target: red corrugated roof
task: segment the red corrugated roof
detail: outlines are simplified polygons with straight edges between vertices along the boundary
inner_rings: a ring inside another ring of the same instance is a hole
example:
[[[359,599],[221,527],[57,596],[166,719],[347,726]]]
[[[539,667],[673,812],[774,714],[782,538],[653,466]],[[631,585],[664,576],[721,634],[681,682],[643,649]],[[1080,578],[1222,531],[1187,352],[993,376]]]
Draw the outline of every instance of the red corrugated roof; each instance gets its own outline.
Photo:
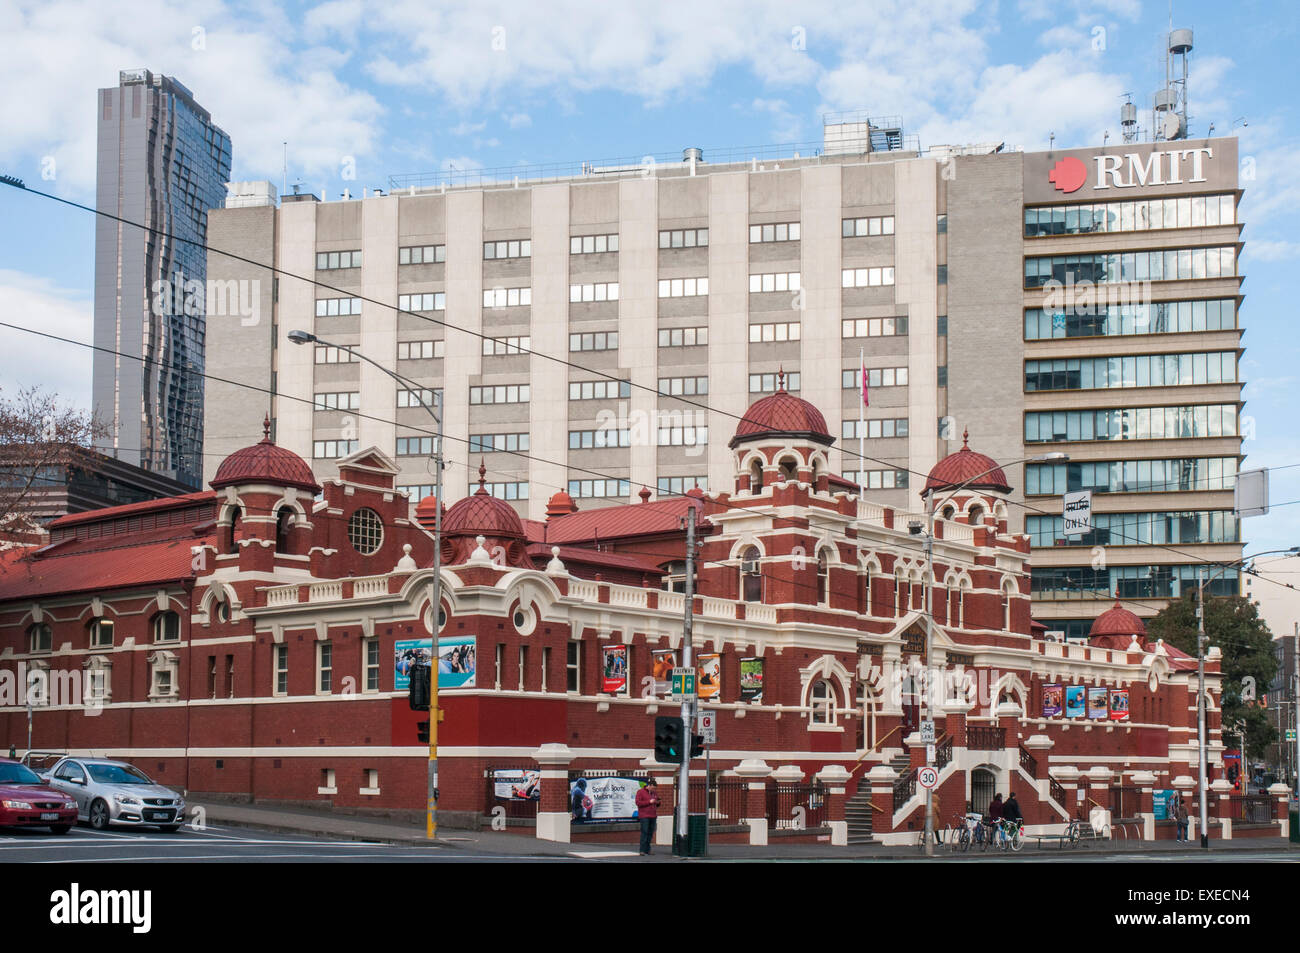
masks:
[[[570,542],[603,540],[633,536],[666,534],[683,532],[681,521],[690,505],[700,506],[700,501],[684,497],[672,497],[664,500],[607,507],[580,511],[564,516],[554,517],[542,526],[546,527],[544,540],[533,537],[533,541],[555,544]]]
[[[1114,606],[1096,618],[1089,632],[1089,638],[1112,635],[1127,636],[1137,635],[1142,640],[1146,635],[1146,627],[1137,615],[1123,607],[1117,599]]]
[[[647,558],[571,546],[558,546],[561,561],[614,568],[661,575],[664,571],[657,562]],[[536,560],[543,566],[553,555],[551,551],[555,544],[532,543],[527,548],[528,555]]]
[[[833,442],[824,417],[820,410],[811,403],[786,392],[782,382],[776,392],[755,402],[744,414],[729,445],[734,447],[738,441],[767,434],[808,436],[820,442]]]
[[[193,546],[214,541],[211,537],[177,534],[177,527],[168,527],[172,537],[163,539],[133,537],[130,544],[116,546],[107,545],[113,539],[75,540],[40,558],[28,553],[0,562],[0,601],[92,591],[104,591],[162,584],[192,577]]]

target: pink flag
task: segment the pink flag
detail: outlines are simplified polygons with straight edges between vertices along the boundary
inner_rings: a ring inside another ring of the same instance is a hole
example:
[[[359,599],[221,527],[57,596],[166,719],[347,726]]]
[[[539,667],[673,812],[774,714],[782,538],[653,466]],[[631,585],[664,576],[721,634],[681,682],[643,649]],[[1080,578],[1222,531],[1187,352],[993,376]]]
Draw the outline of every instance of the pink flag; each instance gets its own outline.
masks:
[[[869,407],[868,373],[863,360],[861,371],[861,390],[863,405]]]

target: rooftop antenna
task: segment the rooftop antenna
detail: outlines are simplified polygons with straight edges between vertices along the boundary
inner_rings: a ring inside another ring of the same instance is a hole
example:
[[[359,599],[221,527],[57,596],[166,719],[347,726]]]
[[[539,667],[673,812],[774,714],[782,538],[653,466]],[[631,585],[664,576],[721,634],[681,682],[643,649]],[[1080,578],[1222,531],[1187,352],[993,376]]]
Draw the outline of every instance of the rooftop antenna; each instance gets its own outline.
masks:
[[[1137,107],[1132,101],[1132,92],[1126,92],[1122,94],[1125,98],[1125,102],[1121,107],[1121,133],[1122,141],[1126,143],[1132,143],[1137,141],[1139,136],[1137,117]]]

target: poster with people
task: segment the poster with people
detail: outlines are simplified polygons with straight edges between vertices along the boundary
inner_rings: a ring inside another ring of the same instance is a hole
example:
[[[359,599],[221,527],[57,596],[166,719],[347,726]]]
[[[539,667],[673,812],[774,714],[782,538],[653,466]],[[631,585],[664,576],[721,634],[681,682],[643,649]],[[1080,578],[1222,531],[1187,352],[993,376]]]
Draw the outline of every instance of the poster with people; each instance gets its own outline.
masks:
[[[739,659],[739,678],[740,700],[746,702],[761,703],[763,695],[764,659],[751,657]]]
[[[1129,716],[1129,693],[1127,689],[1114,689],[1109,691],[1109,718],[1113,721],[1127,721]]]
[[[1105,687],[1088,689],[1088,708],[1087,715],[1088,719],[1106,720],[1108,716],[1108,691]]]
[[[698,658],[697,696],[701,699],[713,698],[719,694],[721,686],[721,656],[717,654],[702,654]]]
[[[1175,819],[1175,811],[1178,795],[1176,790],[1168,789],[1158,789],[1153,792],[1153,806],[1154,820],[1170,820]]]
[[[622,777],[594,777],[577,779],[570,782],[570,808],[571,820],[576,823],[605,823],[636,820],[639,816],[635,800],[637,792],[646,785],[646,779]]]
[[[667,695],[671,692],[672,674],[673,670],[677,665],[677,653],[672,650],[666,650],[660,649],[651,651],[653,690],[656,695]]]
[[[1057,717],[1061,715],[1063,708],[1064,685],[1059,684],[1045,684],[1043,688],[1042,717]]]
[[[1068,686],[1065,690],[1065,718],[1083,718],[1086,710],[1086,690],[1084,686]]]
[[[499,800],[520,801],[538,800],[540,796],[540,771],[532,769],[498,769],[493,772],[494,796]]]
[[[439,641],[438,674],[438,689],[471,688],[475,686],[476,658],[476,636],[443,636]],[[398,640],[395,645],[394,689],[398,691],[409,691],[410,669],[417,664],[431,664],[432,639],[417,640]]]
[[[620,694],[626,692],[628,681],[628,647],[624,645],[603,646],[603,665],[602,692],[612,694]]]

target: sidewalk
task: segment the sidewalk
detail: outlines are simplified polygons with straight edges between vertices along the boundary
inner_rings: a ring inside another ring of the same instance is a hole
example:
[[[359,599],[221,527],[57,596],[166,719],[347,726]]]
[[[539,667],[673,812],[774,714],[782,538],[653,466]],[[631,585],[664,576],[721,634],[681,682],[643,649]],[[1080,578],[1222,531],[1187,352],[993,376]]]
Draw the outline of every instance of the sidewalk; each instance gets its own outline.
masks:
[[[350,840],[423,848],[433,851],[458,851],[536,857],[623,855],[636,850],[636,834],[628,834],[627,843],[558,843],[538,840],[529,834],[486,830],[440,829],[436,843],[427,841],[423,823],[366,817],[328,811],[260,804],[190,803],[205,809],[207,823],[330,839]],[[710,844],[708,859],[738,861],[757,860],[923,860],[919,849],[873,845],[833,846],[821,843],[782,843],[776,838],[766,848],[740,844]],[[1065,850],[1027,845],[1017,856],[1024,858],[1039,856],[1068,858],[1100,854],[1150,854],[1152,860],[1169,861],[1182,854],[1191,859],[1205,855],[1198,846],[1166,841],[1113,841]],[[1300,862],[1300,847],[1277,837],[1212,840],[1208,853],[1282,848],[1292,850]],[[995,859],[1001,852],[954,854],[945,847],[937,847],[934,860]],[[654,859],[673,860],[670,849],[658,846]]]

